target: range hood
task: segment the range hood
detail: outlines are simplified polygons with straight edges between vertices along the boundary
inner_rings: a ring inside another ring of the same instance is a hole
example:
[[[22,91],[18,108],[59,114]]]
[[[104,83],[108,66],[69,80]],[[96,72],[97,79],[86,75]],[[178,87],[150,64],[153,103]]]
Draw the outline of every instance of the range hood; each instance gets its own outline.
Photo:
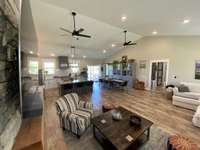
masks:
[[[62,69],[68,69],[69,67],[69,65],[68,56],[58,56],[58,61],[59,69],[60,69],[64,70]]]

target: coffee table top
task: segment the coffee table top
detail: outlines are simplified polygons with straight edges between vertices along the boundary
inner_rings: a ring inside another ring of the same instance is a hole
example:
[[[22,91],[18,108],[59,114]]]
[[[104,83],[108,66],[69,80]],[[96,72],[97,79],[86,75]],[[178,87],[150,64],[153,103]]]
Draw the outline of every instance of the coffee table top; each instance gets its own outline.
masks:
[[[141,127],[138,127],[130,125],[129,120],[130,116],[134,114],[134,113],[131,112],[122,107],[119,107],[115,109],[117,109],[121,112],[123,119],[119,121],[114,121],[112,118],[112,116],[111,111],[105,113],[99,116],[95,117],[92,121],[93,125],[99,130],[102,135],[114,145],[117,149],[122,150],[127,148],[139,137],[149,128],[151,127],[153,123],[150,121],[142,117],[141,118]],[[130,143],[126,138],[129,134],[133,139]],[[106,122],[105,124],[101,123],[101,120],[106,120]]]

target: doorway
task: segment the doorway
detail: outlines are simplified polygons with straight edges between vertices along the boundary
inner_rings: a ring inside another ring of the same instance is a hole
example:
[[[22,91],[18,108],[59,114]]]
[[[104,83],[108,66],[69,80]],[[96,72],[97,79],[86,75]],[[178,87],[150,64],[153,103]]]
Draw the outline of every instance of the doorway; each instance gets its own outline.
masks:
[[[169,62],[169,60],[154,60],[150,62],[150,70],[149,81],[150,89],[153,90],[158,89],[156,90],[161,89],[167,85],[168,79]]]

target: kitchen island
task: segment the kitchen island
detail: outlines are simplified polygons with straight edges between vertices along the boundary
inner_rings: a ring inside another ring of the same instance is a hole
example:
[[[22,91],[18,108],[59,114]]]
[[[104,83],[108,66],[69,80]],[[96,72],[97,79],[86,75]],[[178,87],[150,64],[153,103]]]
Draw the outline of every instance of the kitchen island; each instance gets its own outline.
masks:
[[[60,81],[56,82],[58,83],[59,91],[60,96],[64,96],[66,94],[74,92],[80,94],[84,92],[91,92],[93,88],[93,81],[89,80],[81,79],[77,79],[79,80]]]

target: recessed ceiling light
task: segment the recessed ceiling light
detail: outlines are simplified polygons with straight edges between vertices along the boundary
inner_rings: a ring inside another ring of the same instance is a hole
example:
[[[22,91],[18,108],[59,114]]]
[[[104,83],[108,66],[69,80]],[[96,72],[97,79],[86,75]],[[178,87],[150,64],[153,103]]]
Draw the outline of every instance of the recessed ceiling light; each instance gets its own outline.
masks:
[[[152,33],[153,35],[157,35],[157,31],[153,31]]]
[[[86,58],[85,54],[83,57],[84,58]]]
[[[51,56],[54,57],[55,55],[56,54],[52,53]]]
[[[103,53],[106,53],[106,50],[103,50]]]
[[[28,52],[31,54],[33,54],[33,51]]]
[[[113,44],[110,46],[114,47],[117,45]]]
[[[183,24],[191,23],[190,22],[190,20],[189,19],[185,19],[183,22]]]
[[[122,20],[123,22],[127,20],[127,16],[122,16],[121,18],[121,22]]]

